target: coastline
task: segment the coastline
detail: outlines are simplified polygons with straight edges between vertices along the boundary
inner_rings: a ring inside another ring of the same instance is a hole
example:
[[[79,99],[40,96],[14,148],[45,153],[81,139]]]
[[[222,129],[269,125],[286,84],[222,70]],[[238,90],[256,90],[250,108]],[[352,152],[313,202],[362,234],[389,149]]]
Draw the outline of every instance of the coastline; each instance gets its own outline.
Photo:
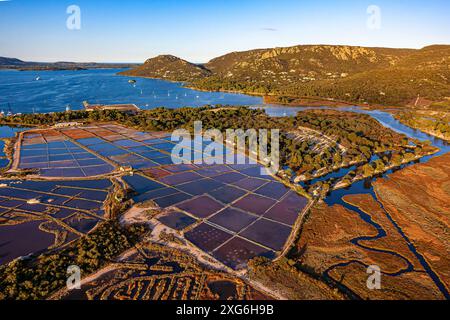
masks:
[[[416,127],[412,126],[409,124],[396,118],[396,120],[397,120],[404,125],[414,130],[417,130],[429,135],[447,142],[450,143],[450,138],[443,136],[445,135],[440,135],[433,131],[425,129],[425,128]]]
[[[264,105],[278,105],[288,107],[335,107],[333,108],[351,107],[355,106],[367,110],[375,110],[398,109],[404,108],[404,106],[380,105],[372,105],[346,101],[336,100],[332,98],[316,97],[299,97],[287,96],[279,94],[269,93],[265,94],[257,92],[246,91],[228,90],[223,89],[215,90],[209,90],[197,87],[186,81],[178,81],[159,77],[141,76],[133,75],[122,72],[119,72],[115,75],[127,77],[158,80],[181,84],[184,88],[202,92],[217,92],[235,94],[239,94],[257,97],[262,97]],[[283,98],[283,97],[294,100],[291,102],[285,102],[277,100],[277,98]]]
[[[50,65],[46,66],[44,65],[28,66],[0,66],[0,71],[16,71],[20,72],[33,71],[38,71],[42,72],[49,71],[76,71],[99,70],[107,70],[120,69],[129,68],[134,65],[116,65],[112,64],[110,65],[106,64],[105,66],[85,65],[81,64],[78,67],[77,65],[71,66],[54,66]]]

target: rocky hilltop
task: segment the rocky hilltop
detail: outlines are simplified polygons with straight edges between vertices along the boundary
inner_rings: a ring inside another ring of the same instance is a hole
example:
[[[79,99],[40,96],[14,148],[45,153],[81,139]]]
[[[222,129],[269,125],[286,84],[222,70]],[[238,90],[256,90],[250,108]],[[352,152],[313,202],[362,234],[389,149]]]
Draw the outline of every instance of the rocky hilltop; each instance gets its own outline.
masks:
[[[283,48],[266,49],[232,53],[212,60],[205,66],[211,70],[226,75],[234,71],[248,73],[262,71],[281,73],[285,72],[292,76],[306,76],[309,74],[313,74],[317,76],[326,76],[330,73],[354,73],[376,68],[384,68],[397,64],[401,56],[411,51],[409,50],[366,48],[362,47],[314,45],[315,46],[299,46]]]
[[[162,55],[149,59],[142,65],[136,68],[119,73],[123,75],[165,79],[173,81],[190,81],[204,78],[210,76],[210,71],[204,68],[203,66],[194,64],[174,56],[170,55]]]
[[[160,56],[146,61],[144,65],[123,74],[189,82],[191,86],[201,89],[216,91],[233,91],[282,97],[312,97],[341,100],[356,103],[366,103],[386,105],[393,104],[401,105],[409,103],[419,95],[434,101],[442,100],[450,94],[450,46],[444,45],[429,46],[419,50],[414,49],[373,48],[349,46],[315,45],[306,45],[282,48],[262,49],[231,53],[214,59],[203,65],[197,65],[172,56]]]

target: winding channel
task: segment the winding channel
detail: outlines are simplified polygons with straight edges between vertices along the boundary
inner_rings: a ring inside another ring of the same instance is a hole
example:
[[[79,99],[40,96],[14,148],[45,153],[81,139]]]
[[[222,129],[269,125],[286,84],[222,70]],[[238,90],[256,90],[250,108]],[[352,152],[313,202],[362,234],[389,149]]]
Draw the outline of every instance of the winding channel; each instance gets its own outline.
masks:
[[[403,239],[424,270],[447,300],[450,300],[450,295],[445,285],[429,264],[421,253],[419,253],[408,237],[386,209],[378,198],[374,190],[372,183],[380,178],[386,178],[399,168],[390,170],[379,176],[356,182],[347,188],[332,191],[325,201],[328,206],[340,205],[351,211],[357,212],[362,220],[376,228],[378,234],[372,237],[364,236],[355,238],[350,241],[354,245],[364,249],[376,252],[390,254],[395,256],[406,262],[407,267],[400,271],[385,275],[395,276],[414,271],[414,267],[408,259],[397,253],[392,251],[377,249],[361,244],[360,241],[374,241],[387,236],[386,232],[381,225],[375,222],[370,215],[364,212],[359,208],[344,201],[343,197],[347,195],[368,194],[372,196]],[[450,152],[450,144],[443,140],[404,125],[394,118],[392,114],[386,112],[375,110],[365,110],[355,107],[350,107],[346,108],[339,108],[339,110],[367,114],[374,118],[383,125],[399,133],[404,134],[410,138],[414,139],[431,141],[432,145],[440,149],[440,151],[432,155],[427,156],[408,164],[402,166],[400,170],[417,163],[425,163],[434,158]],[[308,109],[333,109],[325,107],[308,108],[268,107],[266,111],[273,116],[295,115],[296,112]],[[343,177],[355,167],[338,170],[318,179],[322,180],[326,180],[333,177]],[[334,269],[340,267],[344,267],[354,263],[363,264],[359,261],[348,261],[330,267],[323,273],[327,278],[332,279],[329,273]]]

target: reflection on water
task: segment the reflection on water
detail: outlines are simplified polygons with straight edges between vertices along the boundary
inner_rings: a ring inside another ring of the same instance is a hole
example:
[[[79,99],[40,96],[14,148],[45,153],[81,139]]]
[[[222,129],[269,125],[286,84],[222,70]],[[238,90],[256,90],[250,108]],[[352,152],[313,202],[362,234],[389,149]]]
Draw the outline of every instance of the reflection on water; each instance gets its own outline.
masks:
[[[28,129],[30,128],[24,127],[20,127],[2,126],[0,124],[0,139],[2,139],[11,138],[15,136],[16,132],[20,132]]]
[[[9,161],[6,157],[6,154],[4,150],[5,146],[5,143],[3,139],[11,138],[15,136],[16,132],[20,132],[21,131],[29,129],[25,127],[19,127],[1,126],[0,124],[0,169],[4,168],[8,165]]]
[[[26,71],[0,70],[0,110],[7,112],[9,103],[14,113],[47,112],[56,112],[65,110],[66,105],[70,105],[74,109],[81,109],[83,101],[87,100],[91,103],[107,104],[116,103],[133,103],[144,109],[159,107],[178,108],[188,106],[196,107],[211,104],[236,105],[255,105],[262,104],[262,98],[240,94],[236,94],[217,92],[202,92],[184,88],[181,83],[177,83],[152,79],[135,78],[115,75],[122,69],[103,69],[99,70],[65,71]],[[131,85],[128,80],[135,79],[136,83]],[[35,81],[38,76],[41,80]]]

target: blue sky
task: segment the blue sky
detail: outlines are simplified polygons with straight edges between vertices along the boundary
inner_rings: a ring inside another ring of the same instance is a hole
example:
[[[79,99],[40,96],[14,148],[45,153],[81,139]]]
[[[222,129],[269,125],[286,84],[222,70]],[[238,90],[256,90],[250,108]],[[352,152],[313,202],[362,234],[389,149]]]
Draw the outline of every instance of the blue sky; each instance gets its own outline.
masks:
[[[431,44],[450,44],[450,3],[446,0],[429,0],[425,1],[411,0],[337,0],[333,1],[293,0],[211,0],[207,1],[193,0],[125,0],[121,1],[91,0],[16,0],[0,1],[0,56],[16,57],[24,60],[43,61],[141,62],[150,57],[160,54],[172,54],[194,62],[205,62],[212,58],[233,51],[302,44],[344,44],[353,45],[419,48]],[[65,22],[69,16],[66,12],[67,7],[74,4],[81,8],[81,30],[68,30]],[[367,27],[367,9],[369,5],[377,5],[381,10],[381,29],[373,30]]]

